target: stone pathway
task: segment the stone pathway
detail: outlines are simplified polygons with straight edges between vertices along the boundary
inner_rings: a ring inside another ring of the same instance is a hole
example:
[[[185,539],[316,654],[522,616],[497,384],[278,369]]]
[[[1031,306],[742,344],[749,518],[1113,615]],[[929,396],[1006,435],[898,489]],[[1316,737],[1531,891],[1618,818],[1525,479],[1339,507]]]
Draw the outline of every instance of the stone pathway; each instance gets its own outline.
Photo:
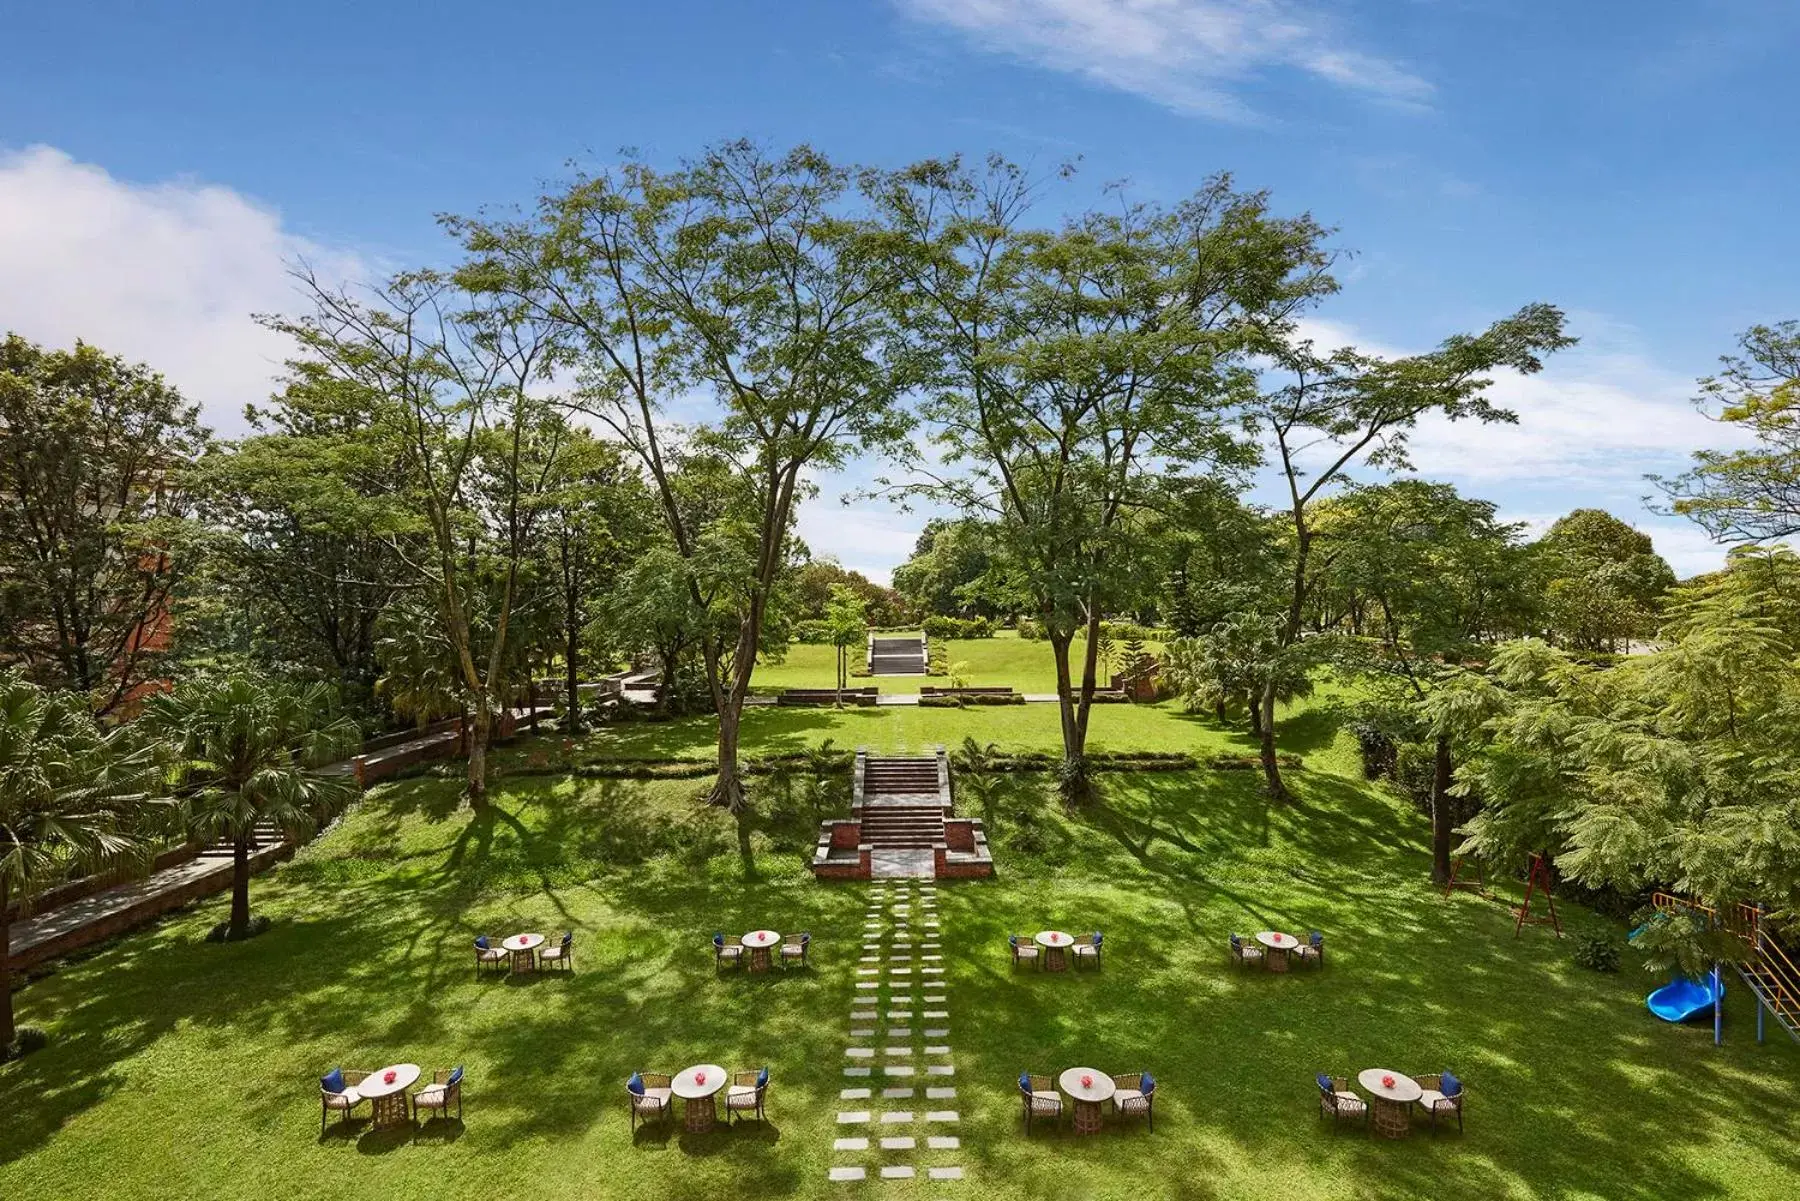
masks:
[[[846,1182],[882,1179],[962,1180],[960,1119],[952,1044],[952,1031],[934,882],[904,880],[871,884],[851,1013],[829,1179]]]

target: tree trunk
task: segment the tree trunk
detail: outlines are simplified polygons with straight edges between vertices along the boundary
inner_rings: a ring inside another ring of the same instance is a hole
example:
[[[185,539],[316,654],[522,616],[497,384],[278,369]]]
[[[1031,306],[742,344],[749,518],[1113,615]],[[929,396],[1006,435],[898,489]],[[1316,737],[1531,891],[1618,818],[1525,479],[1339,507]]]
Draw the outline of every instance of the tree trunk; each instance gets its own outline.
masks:
[[[1085,801],[1089,792],[1085,754],[1085,723],[1080,718],[1068,657],[1073,635],[1054,632],[1046,619],[1046,637],[1052,647],[1057,679],[1057,689],[1064,753],[1058,788],[1066,806],[1073,807]]]
[[[479,812],[487,807],[486,757],[492,724],[488,699],[485,694],[478,697],[472,721],[467,724],[467,785],[471,807]]]
[[[228,929],[228,939],[235,940],[245,936],[250,922],[249,886],[250,882],[249,848],[250,831],[242,831],[235,837],[233,847],[233,868],[231,908]]]
[[[1262,732],[1261,706],[1262,702],[1260,694],[1252,691],[1247,698],[1247,706],[1249,727],[1252,734],[1260,739]]]
[[[4,1058],[6,1052],[16,1037],[11,985],[9,926],[6,915],[9,900],[9,883],[4,875],[0,875],[0,1059]]]
[[[1259,736],[1260,759],[1265,776],[1266,792],[1270,800],[1283,804],[1291,799],[1291,795],[1281,777],[1277,753],[1274,721],[1275,691],[1273,682],[1265,687],[1259,700],[1261,710]]]
[[[725,808],[734,815],[742,812],[745,806],[746,793],[740,770],[738,753],[742,707],[740,698],[730,698],[719,714],[718,757],[718,773],[707,803]]]
[[[1441,885],[1449,881],[1451,870],[1451,820],[1448,790],[1451,784],[1453,767],[1449,739],[1440,736],[1436,741],[1434,771],[1430,805],[1432,829],[1432,877],[1434,882]]]
[[[582,732],[579,691],[579,632],[574,623],[571,605],[569,629],[565,653],[566,673],[567,717],[564,734],[571,737],[577,736]]]

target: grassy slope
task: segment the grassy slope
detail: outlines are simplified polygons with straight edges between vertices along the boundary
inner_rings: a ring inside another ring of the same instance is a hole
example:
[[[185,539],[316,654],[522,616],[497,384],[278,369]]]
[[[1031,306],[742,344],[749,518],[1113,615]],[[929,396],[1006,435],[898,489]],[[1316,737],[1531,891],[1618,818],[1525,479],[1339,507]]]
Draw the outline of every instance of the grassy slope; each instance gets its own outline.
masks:
[[[950,665],[963,664],[965,681],[968,685],[1011,686],[1021,692],[1045,694],[1055,692],[1055,672],[1050,648],[1047,642],[1021,640],[1014,631],[999,631],[994,638],[949,642],[947,653]],[[835,648],[822,645],[793,644],[780,663],[759,663],[754,676],[754,691],[772,694],[786,688],[811,687],[831,688],[835,683]],[[924,684],[941,686],[950,682],[945,677],[885,676],[852,679],[852,686],[877,685],[884,694],[913,694]],[[1086,640],[1076,640],[1071,651],[1072,668],[1078,671]],[[862,665],[862,648],[851,647],[852,668]],[[1159,648],[1154,644],[1145,644],[1152,653]],[[1108,675],[1103,666],[1097,674]]]
[[[0,1197],[331,1197],[350,1191],[442,1197],[846,1196],[825,1181],[864,890],[813,885],[800,866],[817,816],[842,808],[841,786],[765,780],[757,817],[742,827],[691,802],[704,781],[628,783],[527,778],[502,781],[488,817],[458,808],[452,780],[426,778],[382,787],[295,862],[256,884],[257,907],[279,919],[270,934],[240,947],[201,944],[223,900],[127,938],[25,990],[20,1017],[51,1029],[53,1047],[0,1071]],[[1345,763],[1341,746],[1298,775],[1299,804],[1270,813],[1246,773],[1110,775],[1106,801],[1072,821],[1043,801],[1043,776],[1013,776],[985,803],[965,790],[963,803],[990,819],[1003,876],[942,890],[964,1163],[982,1197],[1382,1198],[1393,1197],[1767,1198],[1796,1190],[1800,1053],[1782,1036],[1757,1047],[1741,989],[1731,990],[1727,1046],[1714,1050],[1707,1029],[1666,1027],[1643,1012],[1644,977],[1588,974],[1540,930],[1515,940],[1504,908],[1466,895],[1446,902],[1421,884],[1426,864],[1420,819],[1387,795],[1322,768]],[[334,1064],[372,1068],[394,1059],[469,1066],[468,1126],[406,1140],[375,1134],[317,1137],[314,1076]],[[1425,1072],[1456,1066],[1472,1080],[1468,1135],[1383,1144],[1317,1124],[1309,1075],[1374,1065]],[[773,1067],[772,1125],[699,1138],[661,1130],[629,1137],[619,1081],[636,1066],[674,1069],[699,1060]],[[1022,1138],[1011,1080],[1021,1069],[1056,1070],[1075,1062],[1160,1075],[1158,1129]],[[469,971],[469,937],[521,928],[578,930],[578,971],[570,978],[476,982]],[[812,928],[820,965],[810,976],[714,979],[707,942],[712,929]],[[1224,963],[1225,932],[1271,926],[1327,930],[1329,967],[1321,974],[1237,974]],[[1051,925],[1108,932],[1108,967],[1096,975],[1012,975],[1002,935]],[[766,740],[817,737],[817,727],[778,731],[801,714],[771,714]],[[867,1192],[906,1197],[942,1194],[921,1183],[881,1182]],[[1162,713],[1145,729],[1229,737]]]

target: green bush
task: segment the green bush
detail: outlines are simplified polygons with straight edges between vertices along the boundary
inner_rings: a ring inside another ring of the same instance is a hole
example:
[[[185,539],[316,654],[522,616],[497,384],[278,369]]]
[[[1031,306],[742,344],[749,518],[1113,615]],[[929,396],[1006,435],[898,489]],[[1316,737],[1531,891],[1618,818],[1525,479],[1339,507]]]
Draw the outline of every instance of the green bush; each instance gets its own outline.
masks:
[[[933,615],[924,619],[921,627],[929,639],[944,640],[967,640],[991,638],[995,634],[992,622],[987,617],[964,618],[942,615]]]
[[[1261,757],[1253,752],[1244,754],[1221,754],[1210,757],[1205,763],[1209,768],[1220,771],[1261,770]],[[1302,756],[1290,753],[1281,753],[1277,755],[1277,766],[1283,770],[1298,770],[1304,766]]]
[[[795,623],[793,627],[792,638],[794,642],[806,644],[828,644],[831,640],[831,631],[827,623],[821,620],[802,620]]]
[[[934,695],[920,695],[918,703],[920,708],[963,708],[963,698],[956,696]]]
[[[1588,933],[1576,936],[1571,949],[1572,957],[1581,966],[1599,972],[1616,972],[1619,968],[1621,956],[1620,946],[1616,939],[1608,935]]]
[[[1037,641],[1043,640],[1045,635],[1043,623],[1037,619],[1022,617],[1017,622],[1017,633],[1022,640]]]
[[[205,937],[207,942],[241,941],[256,937],[266,932],[271,927],[271,921],[266,915],[254,914],[250,918],[246,929],[240,938],[232,939],[229,922],[221,922],[211,928]]]
[[[1166,643],[1173,640],[1176,636],[1173,630],[1165,628],[1140,626],[1134,623],[1122,621],[1104,621],[1101,623],[1104,634],[1115,642],[1122,644],[1133,641]]]
[[[35,1051],[43,1049],[49,1042],[47,1033],[40,1028],[31,1026],[22,1026],[17,1028],[13,1043],[9,1046],[0,1046],[0,1062],[20,1058]]]
[[[965,702],[976,705],[1022,705],[1026,703],[1023,695],[1016,692],[1006,694],[978,693],[969,695],[962,698]]]

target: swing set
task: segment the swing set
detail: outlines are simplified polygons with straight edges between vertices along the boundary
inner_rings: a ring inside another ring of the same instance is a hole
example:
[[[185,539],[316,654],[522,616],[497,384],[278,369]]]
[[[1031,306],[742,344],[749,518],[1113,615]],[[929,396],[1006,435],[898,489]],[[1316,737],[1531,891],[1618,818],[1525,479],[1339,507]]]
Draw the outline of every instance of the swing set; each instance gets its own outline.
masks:
[[[1552,926],[1560,939],[1563,933],[1551,888],[1550,869],[1542,853],[1531,854],[1524,899],[1516,910],[1515,939],[1526,924]],[[1481,860],[1458,855],[1442,894],[1447,899],[1459,890],[1472,892],[1483,897],[1490,897]],[[1532,912],[1534,899],[1541,892],[1547,913],[1537,914]]]

